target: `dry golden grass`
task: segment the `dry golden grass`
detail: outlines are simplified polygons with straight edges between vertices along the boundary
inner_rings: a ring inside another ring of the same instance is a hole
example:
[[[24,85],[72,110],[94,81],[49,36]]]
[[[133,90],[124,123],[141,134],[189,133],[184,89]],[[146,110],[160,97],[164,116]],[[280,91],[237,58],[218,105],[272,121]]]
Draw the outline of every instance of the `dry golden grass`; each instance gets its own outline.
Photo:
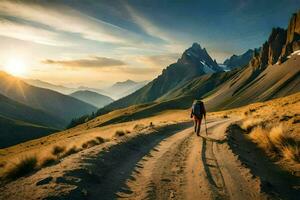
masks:
[[[284,146],[282,149],[283,158],[287,160],[293,161],[297,163],[300,163],[300,150],[299,146],[293,146],[287,145],[289,146]]]
[[[37,162],[38,164],[37,157],[33,155],[31,156],[26,157],[19,159],[16,163],[12,163],[7,167],[5,171],[4,176],[7,179],[11,179],[13,180],[28,174],[33,172],[33,171],[37,169]]]
[[[265,151],[267,155],[277,161],[276,163],[287,170],[292,171],[299,171],[300,161],[299,163],[300,157],[299,151],[300,147],[300,92],[292,95],[264,102],[260,102],[234,109],[213,113],[215,116],[226,115],[230,117],[238,118],[241,120],[240,127],[248,133],[249,138]]]
[[[300,145],[299,140],[298,142],[296,138],[291,137],[286,134],[285,133],[282,125],[279,125],[274,127],[269,130],[259,127],[254,128],[249,134],[250,139],[253,141],[269,155],[275,158],[283,159],[287,161],[298,163],[300,163]]]
[[[242,122],[241,127],[243,129],[248,131],[257,126],[261,124],[264,121],[260,118],[248,118]]]

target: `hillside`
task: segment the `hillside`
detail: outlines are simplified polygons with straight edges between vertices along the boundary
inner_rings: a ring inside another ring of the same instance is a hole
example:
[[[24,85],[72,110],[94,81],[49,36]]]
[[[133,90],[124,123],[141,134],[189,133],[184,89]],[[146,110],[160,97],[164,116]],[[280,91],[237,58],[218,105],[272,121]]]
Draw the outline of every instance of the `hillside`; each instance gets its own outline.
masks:
[[[17,101],[33,108],[41,110],[54,116],[64,124],[66,125],[70,120],[76,117],[91,113],[97,110],[97,108],[91,105],[81,101],[69,96],[64,95],[54,91],[47,89],[35,87],[28,84],[21,80],[9,75],[4,72],[0,72],[0,93],[15,101]]]
[[[64,122],[63,124],[61,120],[59,120],[55,117],[41,110],[35,109],[20,103],[12,100],[0,94],[0,115],[4,117],[29,123],[47,127],[52,127],[57,129],[65,127],[64,126]]]
[[[77,91],[73,93],[70,94],[70,96],[71,96],[82,101],[90,104],[98,108],[102,108],[103,106],[107,105],[115,100],[107,96],[99,94],[98,93],[86,90],[80,90],[82,91]]]
[[[8,118],[3,116],[0,113],[0,149],[4,148],[34,139],[36,139],[50,134],[59,130],[51,128],[50,128],[26,122]]]

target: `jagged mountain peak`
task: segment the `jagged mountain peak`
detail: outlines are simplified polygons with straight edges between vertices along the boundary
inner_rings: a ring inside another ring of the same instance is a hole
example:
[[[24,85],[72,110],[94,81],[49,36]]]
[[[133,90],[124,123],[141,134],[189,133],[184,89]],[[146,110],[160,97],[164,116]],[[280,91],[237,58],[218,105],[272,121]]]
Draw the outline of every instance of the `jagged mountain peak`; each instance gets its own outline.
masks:
[[[190,66],[196,66],[198,71],[203,74],[218,72],[223,71],[223,69],[217,64],[216,60],[213,60],[210,56],[206,49],[201,47],[200,44],[196,43],[193,43],[191,47],[185,50],[181,57],[178,61],[177,63]]]

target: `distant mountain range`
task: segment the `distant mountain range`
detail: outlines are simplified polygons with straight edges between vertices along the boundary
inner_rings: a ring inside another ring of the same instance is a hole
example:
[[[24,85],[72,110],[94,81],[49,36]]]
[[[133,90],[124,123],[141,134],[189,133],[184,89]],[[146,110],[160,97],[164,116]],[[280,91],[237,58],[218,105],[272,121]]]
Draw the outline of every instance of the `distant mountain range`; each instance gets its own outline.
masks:
[[[13,100],[26,105],[29,107],[40,110],[44,112],[48,113],[56,118],[56,120],[60,121],[59,125],[66,125],[72,118],[91,113],[97,110],[96,107],[74,98],[51,90],[32,86],[19,79],[12,76],[4,72],[0,72],[0,94],[1,94]],[[65,126],[61,126],[62,129]]]
[[[71,88],[60,85],[57,85],[43,81],[36,79],[24,79],[22,80],[30,85],[42,88],[49,89],[55,91],[56,91],[63,94],[67,94],[67,95],[76,91],[78,90],[75,88]]]
[[[22,80],[30,85],[42,88],[48,89],[59,92],[60,93],[68,95],[75,92],[84,90],[87,91],[95,92],[101,95],[108,96],[111,98],[115,99],[119,99],[132,93],[144,86],[146,85],[147,81],[137,82],[131,80],[127,80],[122,82],[117,82],[111,86],[105,89],[100,89],[93,87],[80,86],[77,88],[73,88],[60,85],[58,85],[50,83],[36,79],[24,79]]]
[[[244,53],[240,55],[234,55],[230,57],[231,58],[225,60],[223,64],[224,65],[230,70],[240,67],[243,67],[247,65],[252,58],[254,54],[254,50],[250,49]]]
[[[258,101],[263,101],[292,94],[300,91],[300,11],[293,15],[288,26],[287,30],[280,28],[274,28],[271,33],[268,39],[261,47],[254,50],[250,50],[239,56],[234,56],[224,62],[231,68],[231,71],[225,72],[224,68],[219,66],[208,54],[206,50],[196,43],[184,52],[181,57],[177,62],[172,64],[162,71],[162,74],[137,91],[106,106],[98,111],[95,115],[101,115],[116,109],[124,108],[132,105],[143,104],[152,104],[151,109],[154,112],[159,112],[165,109],[170,109],[189,108],[193,100],[203,97],[208,110],[218,110],[232,108]],[[82,123],[79,121],[72,124]]]
[[[75,98],[90,104],[97,107],[97,108],[101,108],[110,103],[114,101],[113,99],[107,96],[99,94],[98,93],[87,90],[82,90],[75,92],[69,95]]]
[[[131,80],[125,80],[127,81],[117,82],[110,87],[105,90],[105,92],[110,94],[114,99],[119,99],[128,95],[132,93],[146,85],[147,81],[140,82],[136,82]]]

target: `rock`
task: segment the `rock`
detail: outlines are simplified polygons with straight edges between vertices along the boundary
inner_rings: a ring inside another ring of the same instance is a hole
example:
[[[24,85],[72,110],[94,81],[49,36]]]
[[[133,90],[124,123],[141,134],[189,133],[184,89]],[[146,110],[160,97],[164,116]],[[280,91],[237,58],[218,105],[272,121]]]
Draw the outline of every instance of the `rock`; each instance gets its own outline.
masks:
[[[37,186],[42,185],[48,184],[49,182],[53,180],[53,177],[50,176],[46,178],[41,180],[36,183]]]

